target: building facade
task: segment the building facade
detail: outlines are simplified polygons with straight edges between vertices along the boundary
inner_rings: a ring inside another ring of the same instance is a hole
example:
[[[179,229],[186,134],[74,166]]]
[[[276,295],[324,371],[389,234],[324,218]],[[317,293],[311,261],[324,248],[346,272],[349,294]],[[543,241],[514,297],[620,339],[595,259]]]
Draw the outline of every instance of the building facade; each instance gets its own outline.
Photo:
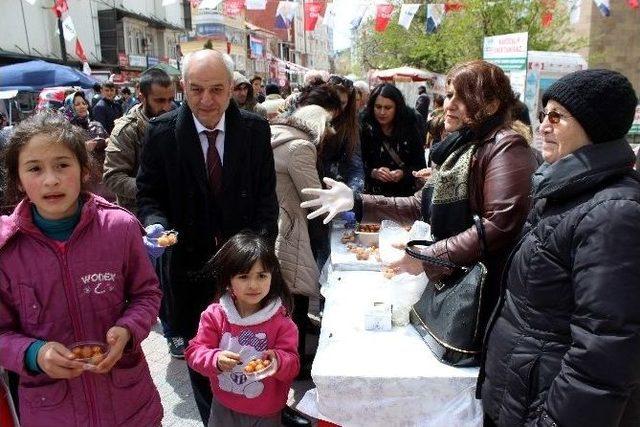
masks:
[[[69,16],[92,70],[109,69],[119,66],[138,71],[160,61],[177,63],[179,56],[178,46],[180,37],[191,27],[189,1],[181,0],[172,5],[164,6],[153,0],[120,0],[114,1],[92,0],[67,0],[68,10],[63,14],[63,18]],[[0,42],[0,63],[4,64],[32,59],[42,59],[52,62],[62,62],[62,53],[57,28],[57,18],[52,10],[50,1],[36,0],[32,3],[21,0],[15,2],[17,7],[6,7],[0,15],[0,27],[4,29]],[[75,39],[65,42],[68,65],[80,66],[80,58],[75,54]]]
[[[640,95],[640,8],[631,9],[625,1],[610,1],[610,17],[604,17],[592,1],[580,1],[580,20],[575,26],[575,35],[586,40],[587,46],[578,52],[587,60],[589,68],[609,68],[620,72],[629,78],[635,89]]]

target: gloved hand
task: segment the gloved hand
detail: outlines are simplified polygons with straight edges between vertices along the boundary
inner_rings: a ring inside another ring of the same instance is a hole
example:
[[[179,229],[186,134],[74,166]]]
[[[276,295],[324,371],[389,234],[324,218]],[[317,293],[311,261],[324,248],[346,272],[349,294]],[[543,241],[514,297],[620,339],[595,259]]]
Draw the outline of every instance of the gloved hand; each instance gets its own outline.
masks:
[[[323,221],[324,225],[328,223],[340,212],[348,211],[352,209],[354,205],[354,198],[353,191],[345,184],[326,177],[322,179],[329,189],[320,189],[306,188],[302,190],[303,194],[315,195],[319,196],[315,199],[303,202],[299,205],[303,208],[318,206],[320,207],[306,216],[309,220],[324,214],[329,213]]]
[[[146,227],[145,230],[146,234],[143,238],[143,242],[147,250],[149,256],[154,260],[155,260],[163,255],[165,248],[157,245],[157,241],[155,240],[163,234],[165,230],[161,224],[153,224]]]

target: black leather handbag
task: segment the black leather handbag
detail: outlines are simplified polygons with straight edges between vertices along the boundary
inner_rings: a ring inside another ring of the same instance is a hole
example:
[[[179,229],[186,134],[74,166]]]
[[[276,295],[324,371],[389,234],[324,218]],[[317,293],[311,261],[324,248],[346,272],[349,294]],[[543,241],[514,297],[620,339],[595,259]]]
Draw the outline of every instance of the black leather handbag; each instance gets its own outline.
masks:
[[[420,253],[418,247],[427,247],[436,242],[423,240],[414,240],[407,243],[406,253],[424,262],[447,267],[454,270],[453,274],[436,283],[430,281],[418,302],[413,307],[410,315],[412,324],[437,358],[444,363],[454,366],[475,366],[479,364],[483,336],[484,332],[480,324],[480,314],[483,309],[483,297],[487,275],[487,269],[481,261],[469,266],[459,266],[445,260],[426,256]],[[480,239],[483,254],[486,254],[486,241],[481,219],[476,215],[474,220]]]

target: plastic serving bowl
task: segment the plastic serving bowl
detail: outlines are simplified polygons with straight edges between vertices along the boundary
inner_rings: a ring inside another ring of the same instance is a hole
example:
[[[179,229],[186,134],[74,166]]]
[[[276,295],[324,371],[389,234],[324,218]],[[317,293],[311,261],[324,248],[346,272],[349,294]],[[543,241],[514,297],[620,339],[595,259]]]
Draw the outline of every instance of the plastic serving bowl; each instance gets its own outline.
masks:
[[[358,240],[362,245],[367,246],[379,246],[379,231],[374,232],[365,231],[361,231],[362,227],[370,226],[370,224],[360,224],[355,230],[355,234]],[[379,224],[371,224],[377,226],[379,230]]]
[[[172,246],[177,243],[178,236],[178,232],[174,230],[168,230],[164,232],[163,231],[162,235],[156,238],[147,238],[150,242],[154,242],[152,243],[157,247],[167,247]],[[174,239],[174,243],[165,244],[161,244],[162,241],[161,238],[168,238],[166,237],[170,237]]]
[[[248,372],[244,371],[244,366],[243,368],[243,372],[248,379],[256,380],[260,380],[272,375],[276,372],[278,364],[276,358],[270,360],[269,366],[261,370],[252,372]]]
[[[106,356],[108,352],[108,346],[105,342],[91,341],[82,341],[74,343],[69,346],[69,350],[76,354],[76,358],[75,360],[93,365],[99,364]]]

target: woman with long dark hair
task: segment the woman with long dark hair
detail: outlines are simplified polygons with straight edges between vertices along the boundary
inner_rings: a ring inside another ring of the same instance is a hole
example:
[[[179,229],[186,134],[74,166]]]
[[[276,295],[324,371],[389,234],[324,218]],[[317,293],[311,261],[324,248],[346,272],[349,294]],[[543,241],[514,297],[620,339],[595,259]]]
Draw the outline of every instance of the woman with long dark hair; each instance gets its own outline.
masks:
[[[383,83],[375,88],[371,93],[367,107],[361,119],[361,139],[365,178],[365,192],[371,194],[378,194],[388,196],[407,196],[412,194],[417,190],[415,178],[413,172],[425,168],[424,149],[425,136],[424,121],[415,111],[406,105],[403,95],[393,84]]]

